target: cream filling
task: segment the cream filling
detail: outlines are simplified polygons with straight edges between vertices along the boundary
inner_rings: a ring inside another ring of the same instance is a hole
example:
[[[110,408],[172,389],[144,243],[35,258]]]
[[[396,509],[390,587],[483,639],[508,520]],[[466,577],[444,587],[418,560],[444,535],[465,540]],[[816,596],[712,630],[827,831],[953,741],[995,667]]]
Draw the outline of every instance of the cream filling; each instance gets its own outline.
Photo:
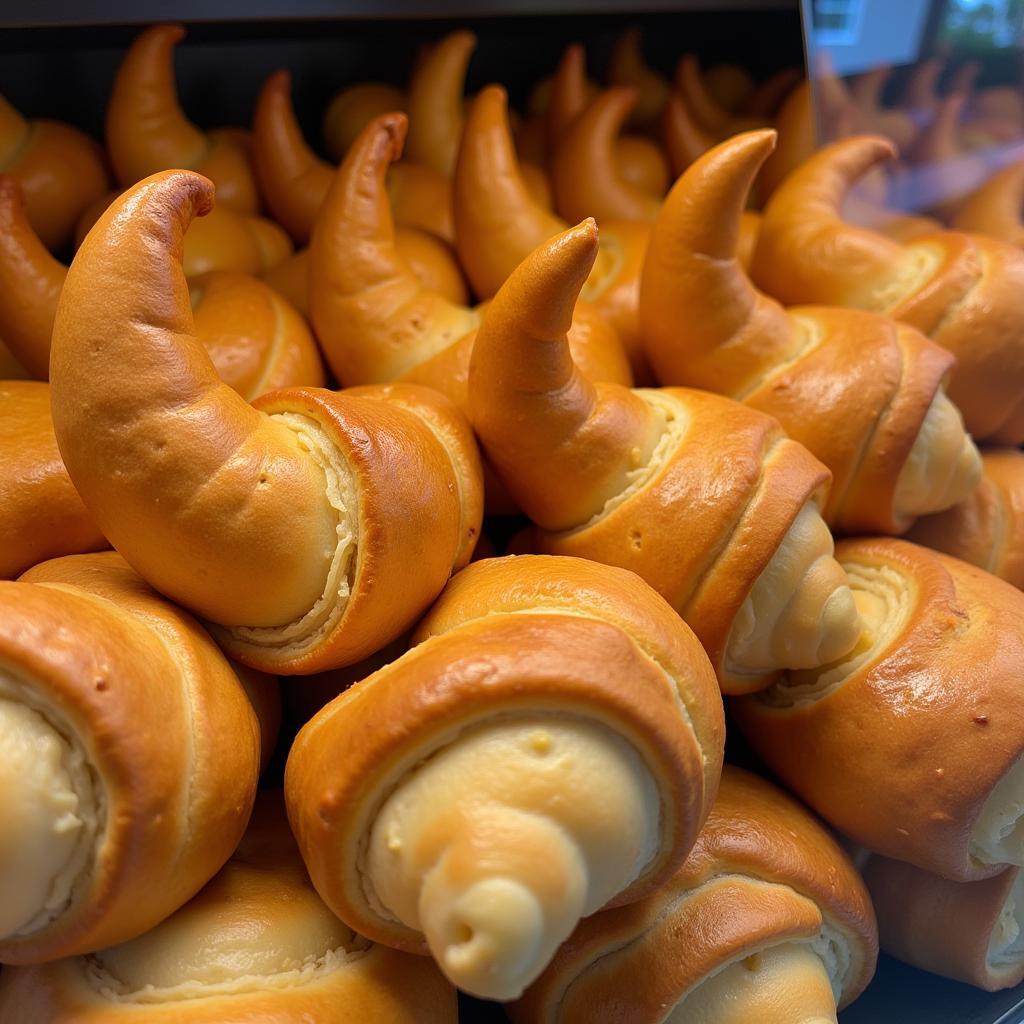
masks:
[[[666,1024],[837,1024],[836,1006],[841,989],[832,970],[837,969],[835,943],[823,933],[812,942],[791,941],[770,946],[729,964],[703,981],[676,1005],[665,1020]]]
[[[635,880],[656,857],[661,842],[659,790],[638,753],[629,743],[599,723],[534,714],[473,727],[406,776],[382,805],[370,830],[366,868],[376,899],[386,912],[424,935],[443,972],[458,987],[481,997],[506,1000],[518,997],[539,974],[582,917],[594,912]]]
[[[895,273],[876,283],[863,296],[858,304],[864,308],[887,313],[899,306],[905,299],[921,290],[935,275],[944,260],[942,251],[931,244],[915,244],[902,246],[903,258]]]
[[[104,812],[87,763],[86,754],[70,728],[64,728],[56,712],[46,706],[33,689],[11,673],[0,671],[0,938],[28,936],[52,923],[70,907],[78,885],[86,879]]]
[[[986,800],[971,832],[969,850],[971,857],[984,864],[993,865],[1002,864],[1024,866],[1024,758],[1020,758],[1000,780],[993,789]]]
[[[270,627],[232,626],[226,630],[234,639],[258,647],[287,649],[292,654],[315,648],[333,631],[343,615],[351,594],[352,576],[358,549],[358,497],[355,482],[344,457],[323,427],[310,417],[295,413],[276,413],[271,419],[286,426],[296,434],[301,449],[311,457],[324,474],[326,500],[337,513],[337,542],[333,552],[324,552],[330,563],[323,594],[303,616],[286,625]]]
[[[991,934],[987,956],[987,962],[990,968],[997,971],[1019,967],[1024,960],[1024,872],[1018,872],[1016,877]]]
[[[834,542],[815,502],[810,499],[801,509],[772,558],[757,579],[733,620],[726,651],[726,670],[737,675],[769,672],[784,668],[797,669],[815,668],[846,653],[856,642],[860,629],[855,603],[844,572],[833,557]]]
[[[907,459],[898,478],[893,501],[894,516],[900,520],[908,520],[947,509],[966,498],[979,483],[982,475],[981,458],[971,438],[965,431],[961,413],[946,395],[944,389],[940,389],[933,399]]]
[[[599,247],[593,268],[581,290],[580,297],[589,302],[596,302],[616,283],[621,273],[625,258],[624,248],[621,240],[615,234],[603,231],[600,238]]]

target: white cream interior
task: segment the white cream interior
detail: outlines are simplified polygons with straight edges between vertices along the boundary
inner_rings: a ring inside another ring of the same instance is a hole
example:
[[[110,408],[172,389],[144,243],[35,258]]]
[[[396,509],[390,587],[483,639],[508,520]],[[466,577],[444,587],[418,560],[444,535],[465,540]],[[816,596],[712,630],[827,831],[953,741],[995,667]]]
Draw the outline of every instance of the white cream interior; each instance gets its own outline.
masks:
[[[58,730],[49,712],[33,700],[27,687],[10,674],[0,672],[0,938],[28,935],[48,925],[69,907],[76,884],[86,872],[91,857],[101,814],[83,749],[72,737],[71,730]]]
[[[966,498],[980,481],[982,473],[981,457],[971,438],[965,431],[961,413],[946,395],[943,388],[934,397],[907,459],[899,475],[894,495],[894,513],[897,519],[907,520],[944,510]]]
[[[856,607],[844,573],[833,557],[834,542],[815,501],[808,501],[798,514],[769,563],[757,579],[734,619],[726,651],[726,668],[734,674],[754,674],[786,668],[798,669],[815,667],[838,658],[855,645],[860,629]]]
[[[808,942],[789,942],[767,947],[727,966],[701,983],[676,1005],[666,1019],[666,1024],[836,1024],[836,998],[828,967],[817,949],[821,941],[812,944]]]
[[[860,634],[855,646],[842,658],[820,668],[790,672],[771,687],[757,694],[757,699],[776,707],[788,707],[820,699],[860,670],[865,665],[887,651],[904,627],[916,601],[916,588],[914,582],[889,565],[872,565],[847,562],[843,564],[859,616]]]
[[[660,838],[659,795],[653,780],[635,749],[608,728],[595,722],[534,715],[475,726],[408,775],[382,806],[371,830],[367,858],[369,881],[382,910],[423,933],[442,970],[456,986],[480,997],[508,1000],[517,997],[541,971],[581,917],[592,913],[636,879],[657,854]]]
[[[621,272],[625,256],[621,239],[613,233],[602,229],[598,251],[594,265],[579,295],[586,301],[596,302],[616,283]]]
[[[890,273],[883,279],[874,282],[870,290],[865,293],[857,304],[863,308],[887,313],[901,304],[907,297],[916,293],[936,274],[942,262],[943,252],[932,244],[913,244],[902,247],[902,260],[890,268]]]
[[[354,481],[345,459],[324,428],[312,418],[296,413],[271,414],[270,419],[284,425],[296,434],[301,447],[324,473],[326,500],[337,513],[336,542],[333,549],[322,552],[324,561],[329,567],[323,594],[306,614],[286,625],[271,627],[234,626],[227,630],[234,639],[259,647],[278,649],[293,656],[315,647],[332,631],[343,614],[351,593],[352,578],[358,549],[358,497]]]
[[[1014,765],[999,781],[989,795],[971,832],[969,851],[972,857],[985,865],[1006,864],[1024,866],[1024,758],[1020,758]]]
[[[1019,966],[1024,959],[1024,872],[1019,872],[1004,904],[990,938],[987,957],[989,966],[997,971]]]

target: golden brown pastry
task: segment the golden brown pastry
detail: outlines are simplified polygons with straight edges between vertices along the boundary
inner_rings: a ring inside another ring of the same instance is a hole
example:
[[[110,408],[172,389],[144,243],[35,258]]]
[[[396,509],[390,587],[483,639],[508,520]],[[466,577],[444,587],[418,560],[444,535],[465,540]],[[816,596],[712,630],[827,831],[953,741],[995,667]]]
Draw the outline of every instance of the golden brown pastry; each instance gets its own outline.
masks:
[[[1024,698],[1018,685],[1024,658],[1024,595],[1010,585],[966,563],[899,539],[841,541],[835,555],[848,575],[863,623],[862,637],[847,656],[814,670],[790,673],[767,691],[733,702],[732,712],[748,739],[782,781],[836,828],[867,848],[963,882],[995,875],[1007,864],[1024,865],[1024,840],[1021,829],[1024,739]]]
[[[1017,866],[989,878],[966,882],[951,881],[911,865],[877,855],[870,855],[861,869],[877,913],[881,946],[890,955],[919,968],[991,991],[1016,986],[1024,979],[1024,944],[1022,940],[1024,905],[1024,880]]]
[[[210,178],[217,188],[218,202],[241,214],[252,215],[259,213],[259,196],[249,157],[248,133],[237,128],[224,128],[203,132],[186,118],[178,103],[173,61],[175,45],[186,36],[182,25],[152,25],[137,36],[120,64],[108,104],[106,119],[106,139],[115,175],[122,186],[130,186],[155,172],[180,167],[194,170]]]
[[[873,313],[820,306],[784,308],[754,288],[737,257],[742,211],[757,171],[773,148],[776,133],[764,130],[738,135],[707,153],[688,169],[672,189],[652,230],[641,286],[640,316],[648,359],[663,384],[701,388],[732,397],[777,418],[790,437],[802,443],[832,471],[833,482],[823,514],[830,526],[845,533],[902,533],[920,516],[946,509],[968,496],[981,478],[980,458],[943,386],[954,361],[951,355],[914,329]]]
[[[803,78],[803,68],[787,67],[774,72],[765,79],[755,85],[749,97],[743,106],[744,112],[753,117],[774,118],[778,113],[783,102]]]
[[[300,387],[271,392],[251,406],[220,381],[197,339],[180,261],[182,238],[191,220],[213,204],[212,183],[192,172],[157,174],[132,189],[102,217],[81,248],[65,282],[54,328],[50,378],[55,430],[71,478],[111,542],[154,586],[215,624],[219,642],[242,663],[271,672],[310,672],[357,660],[404,631],[438,593],[452,570],[468,560],[483,516],[479,460],[468,424],[446,400],[424,389],[394,386],[351,395]]]
[[[632,574],[575,559],[520,556],[476,562],[454,578],[412,637],[416,646],[327,705],[298,735],[286,767],[285,788],[290,820],[312,880],[327,904],[350,926],[374,940],[414,952],[431,952],[449,979],[466,991],[489,998],[513,999],[537,976],[582,916],[647,896],[671,877],[695,840],[717,789],[724,730],[714,676],[697,641],[663,601]]]
[[[698,124],[716,137],[717,142],[731,135],[764,126],[764,119],[742,115],[736,115],[720,106],[707,88],[697,57],[691,53],[683,56],[676,67],[674,86]]]
[[[144,933],[192,897],[227,860],[244,830],[255,794],[260,752],[259,725],[245,694],[226,659],[196,620],[157,595],[114,552],[70,556],[38,565],[17,582],[0,582],[0,651],[0,736],[3,744],[4,802],[0,847],[0,963],[32,964],[107,947]]]
[[[214,271],[193,277],[189,283],[189,298],[193,311],[196,337],[207,351],[221,379],[248,400],[277,388],[292,385],[323,386],[325,377],[320,355],[307,324],[295,309],[259,279],[242,273]],[[11,348],[38,379],[48,380],[51,338],[54,319],[67,268],[50,255],[33,232],[25,216],[17,184],[11,179],[0,175],[0,336],[7,338]]]
[[[51,416],[49,386],[41,381],[0,381],[0,580],[13,578],[40,561],[62,555],[99,550],[109,545],[78,495],[66,471],[58,449]]]
[[[681,94],[674,89],[666,100],[660,121],[660,134],[673,174],[676,178],[703,154],[712,148],[719,140],[717,134],[703,127],[692,114]]]
[[[908,534],[908,539],[975,565],[1024,590],[1024,452],[1008,448],[982,450],[983,477],[979,485],[968,497],[947,511],[921,519]]]
[[[953,227],[959,230],[974,232],[1002,240],[1024,248],[1024,221],[1021,216],[1024,205],[1024,161],[1019,161],[1008,165],[994,174],[962,202],[953,219]]]
[[[943,231],[903,245],[872,231],[845,223],[838,212],[847,190],[865,171],[893,154],[891,143],[881,137],[848,138],[824,148],[798,168],[774,194],[765,210],[752,269],[755,282],[785,304],[818,303],[866,309],[889,315],[922,331],[958,357],[948,390],[975,439],[1018,445],[1024,438],[1024,256],[1016,246],[978,236]]]
[[[353,84],[342,89],[332,99],[325,111],[322,126],[322,132],[326,150],[332,159],[339,162],[366,126],[376,117],[389,112],[406,110],[406,93],[392,85],[374,81],[367,81]]]
[[[753,99],[756,88],[754,80],[747,69],[737,64],[727,62],[711,66],[703,73],[704,85],[708,93],[721,108],[731,113],[743,111],[749,113],[749,107]]]
[[[736,1024],[824,1024],[862,992],[874,972],[879,939],[868,894],[854,867],[833,837],[793,799],[757,777],[727,764],[714,806],[685,864],[667,884],[645,900],[584,919],[537,982],[507,1011],[514,1024]]]
[[[398,113],[380,117],[365,130],[342,164],[317,222],[311,246],[312,313],[314,325],[329,364],[343,385],[405,380],[436,388],[464,409],[469,362],[480,311],[454,304],[422,284],[395,245],[393,221],[383,182],[389,164],[401,154],[406,118]],[[591,310],[582,310],[574,332],[575,348],[586,372],[596,379],[629,380],[629,367],[615,333]]]
[[[456,1024],[456,994],[430,961],[370,943],[350,930],[327,909],[310,884],[288,829],[279,793],[265,792],[260,796],[250,825],[235,855],[191,901],[147,934],[91,955],[68,958],[39,967],[6,969],[0,977],[0,1022],[31,1021],[35,1024],[219,1024],[256,1020],[278,1024],[345,1024],[357,1020],[386,1024]]]
[[[619,87],[633,87],[637,97],[636,105],[629,118],[629,123],[642,128],[652,127],[660,116],[669,93],[669,83],[663,76],[655,72],[647,63],[644,57],[640,30],[635,26],[620,32],[612,49],[608,67],[608,85]]]
[[[545,241],[569,226],[534,201],[525,188],[509,130],[506,94],[500,86],[487,86],[475,99],[468,114],[454,180],[457,254],[474,291],[481,299],[493,296],[520,262]],[[604,315],[617,332],[638,380],[649,377],[641,345],[637,321],[639,279],[649,232],[648,224],[624,221],[606,224],[602,230],[602,248],[582,295]]]
[[[852,597],[832,553],[832,538],[820,515],[830,473],[804,447],[786,438],[775,419],[718,396],[684,389],[630,390],[619,385],[590,383],[575,367],[565,337],[574,302],[597,254],[597,227],[589,220],[537,249],[513,274],[490,305],[478,333],[470,370],[470,415],[485,452],[515,500],[537,526],[538,551],[579,556],[633,570],[665,597],[697,634],[707,651],[725,692],[742,692],[767,686],[782,666],[823,664],[846,652],[857,641],[858,625]]]
[[[61,122],[45,120],[28,121],[0,95],[0,172],[12,176],[20,185],[25,196],[28,217],[35,232],[50,250],[63,248],[70,239],[75,223],[83,209],[109,189],[109,176],[104,155],[99,144],[76,128]]]

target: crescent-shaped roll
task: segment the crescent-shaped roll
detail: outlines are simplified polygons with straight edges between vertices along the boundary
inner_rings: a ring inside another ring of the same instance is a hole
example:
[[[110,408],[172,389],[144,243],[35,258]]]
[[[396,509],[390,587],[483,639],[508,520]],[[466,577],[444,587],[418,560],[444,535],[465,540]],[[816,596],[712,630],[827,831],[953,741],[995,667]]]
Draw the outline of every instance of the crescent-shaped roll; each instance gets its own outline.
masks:
[[[398,112],[374,120],[351,149],[342,164],[316,224],[311,247],[311,302],[314,325],[329,364],[343,385],[403,380],[434,387],[464,409],[469,362],[480,311],[453,303],[421,282],[396,246],[394,225],[383,182],[390,162],[400,155],[407,119]],[[630,380],[629,368],[616,334],[592,311],[584,311],[574,331],[574,347],[586,371],[597,379]]]
[[[908,535],[908,539],[975,565],[1024,590],[1024,453],[1014,448],[982,450],[983,475],[979,486],[957,505],[941,513],[920,519]]]
[[[463,124],[463,96],[467,68],[477,42],[475,34],[467,31],[455,31],[433,46],[418,62],[410,79],[407,96],[407,105],[409,128],[406,158],[449,178],[454,170]]]
[[[763,198],[770,197],[782,182],[799,166],[815,152],[818,142],[810,83],[801,75],[782,101],[774,120],[774,124],[778,132],[778,145],[763,167],[758,179],[759,191]]]
[[[468,425],[446,399],[408,385],[355,396],[299,387],[269,393],[252,406],[221,382],[198,340],[181,265],[182,238],[192,218],[211,207],[212,184],[185,170],[156,175],[133,188],[103,216],[80,249],[65,282],[54,328],[50,383],[55,430],[70,477],[112,544],[159,590],[214,623],[219,640],[236,660],[268,672],[311,672],[358,660],[405,630],[441,590],[451,571],[468,560],[483,515],[479,459]]]
[[[67,245],[80,212],[109,189],[109,176],[103,151],[97,142],[73,126],[55,121],[26,119],[0,95],[0,172],[14,178],[23,190],[28,217],[34,231],[51,251]]]
[[[457,254],[475,293],[482,298],[492,297],[524,258],[542,243],[568,228],[568,224],[538,204],[527,191],[512,141],[505,90],[499,86],[488,86],[475,98],[468,113],[454,179],[454,198]],[[618,220],[602,227],[601,249],[582,296],[599,310],[616,330],[636,376],[640,380],[650,376],[642,350],[637,320],[639,282],[649,230],[647,224]]]
[[[863,136],[845,139],[824,148],[799,167],[773,195],[765,210],[751,271],[755,282],[785,304],[818,303],[866,309],[889,315],[919,329],[958,357],[949,385],[949,395],[962,412],[968,429],[976,439],[1018,445],[1024,438],[1024,253],[1005,242],[953,232],[939,232],[902,245],[871,230],[847,224],[838,213],[848,188],[870,168],[893,154],[892,143],[880,137]]]
[[[1024,204],[1024,160],[1008,165],[995,173],[964,200],[957,210],[952,222],[954,228],[989,236],[1024,248],[1024,220],[1021,215]]]
[[[742,111],[749,113],[749,108],[755,92],[755,83],[749,71],[738,64],[726,62],[713,65],[704,72],[704,82],[707,92],[719,106],[731,113]]]
[[[477,562],[456,576],[418,628],[410,652],[345,691],[300,731],[286,765],[285,789],[290,821],[314,884],[326,903],[355,930],[390,946],[433,955],[444,972],[459,988],[487,998],[514,999],[537,976],[583,915],[641,898],[669,879],[695,841],[717,787],[724,727],[713,673],[695,638],[661,599],[632,574],[581,560],[522,556]]]
[[[517,269],[489,306],[477,337],[470,369],[470,414],[488,458],[518,504],[537,525],[538,551],[579,556],[631,569],[663,595],[693,629],[708,652],[725,692],[743,692],[767,686],[782,667],[824,664],[850,650],[860,629],[851,593],[832,555],[832,538],[819,513],[829,482],[829,471],[801,445],[787,438],[775,419],[719,396],[687,389],[630,390],[620,385],[590,383],[575,366],[564,338],[575,300],[597,253],[597,227],[589,220],[540,247]]]
[[[0,380],[0,580],[13,578],[40,561],[62,555],[99,550],[109,545],[81,500],[66,471],[58,449],[50,411],[49,385],[41,382]]]
[[[230,127],[203,132],[186,118],[178,102],[174,71],[174,47],[186,36],[182,25],[164,24],[150,26],[136,37],[119,66],[107,108],[106,139],[115,175],[122,186],[129,186],[150,175],[166,169],[183,168],[197,171],[214,181],[220,203],[242,214],[254,215],[259,212],[259,195],[251,164],[246,133]]]
[[[702,126],[691,113],[681,94],[674,89],[669,95],[663,109],[660,121],[660,134],[673,174],[676,178],[703,154],[712,148],[719,140],[717,134]]]
[[[697,122],[706,130],[715,134],[718,140],[743,131],[764,127],[764,121],[757,117],[736,115],[719,105],[707,87],[696,55],[690,53],[684,55],[677,64],[674,85]]]
[[[309,882],[288,829],[279,792],[261,793],[249,827],[235,855],[191,901],[147,934],[88,956],[71,957],[37,967],[5,969],[0,979],[0,1022],[30,1021],[39,1024],[231,1024],[257,1020],[277,1024],[348,1024],[356,1019],[387,1024],[456,1024],[456,993],[430,961],[365,941],[337,919],[318,897]]]
[[[114,552],[70,556],[37,565],[17,582],[0,582],[0,743],[3,747],[0,847],[0,963],[31,964],[104,948],[144,933],[192,897],[226,861],[242,836],[255,795],[260,753],[259,723],[235,674],[208,634],[189,615],[158,596]]]
[[[647,63],[643,53],[640,28],[630,27],[620,33],[612,49],[608,67],[608,81],[611,86],[634,88],[637,98],[636,106],[630,115],[630,123],[641,128],[651,127],[657,122],[669,94],[669,83],[663,76],[655,72]]]
[[[917,331],[878,314],[830,307],[797,307],[787,310],[754,288],[737,257],[743,209],[756,173],[774,146],[775,132],[765,130],[738,135],[704,155],[682,175],[667,198],[651,233],[641,286],[640,317],[648,360],[664,385],[699,387],[732,397],[776,417],[791,438],[802,443],[830,469],[834,478],[823,516],[832,528],[847,533],[902,533],[917,516],[945,510],[968,496],[980,480],[981,464],[977,449],[964,431],[961,415],[945,394],[944,385],[954,361],[949,353]]]
[[[861,993],[874,973],[879,939],[869,897],[857,871],[835,839],[800,805],[768,782],[727,764],[714,806],[685,864],[666,885],[644,900],[584,919],[525,997],[507,1008],[513,1024],[755,1024],[823,1024]]]
[[[325,111],[322,123],[322,133],[326,150],[334,161],[340,161],[362,131],[376,117],[389,112],[406,110],[406,93],[393,85],[374,81],[365,81],[346,86],[334,96]]]
[[[897,860],[871,854],[861,869],[877,914],[882,950],[918,968],[991,991],[1016,986],[1024,979],[1024,880],[1019,867],[1011,867],[990,878],[966,882],[952,881]]]
[[[1010,585],[966,563],[899,539],[846,540],[837,545],[836,557],[846,572],[864,625],[861,638],[849,655],[821,668],[788,674],[767,691],[733,702],[732,713],[748,739],[782,781],[836,828],[866,848],[963,882],[991,876],[1009,864],[1024,865],[1024,698],[1018,685],[1024,659],[1024,595]]]

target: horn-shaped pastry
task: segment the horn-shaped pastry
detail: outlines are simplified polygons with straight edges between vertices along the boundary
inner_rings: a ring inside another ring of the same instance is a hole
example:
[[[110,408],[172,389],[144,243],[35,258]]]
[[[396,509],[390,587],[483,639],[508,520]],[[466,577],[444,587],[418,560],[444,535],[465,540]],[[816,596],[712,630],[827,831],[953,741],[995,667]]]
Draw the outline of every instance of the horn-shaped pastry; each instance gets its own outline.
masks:
[[[189,296],[195,319],[195,333],[210,357],[221,379],[249,401],[275,388],[293,385],[323,386],[326,378],[317,346],[302,316],[261,280],[242,273],[215,271],[190,279]],[[46,251],[27,222],[16,183],[0,175],[0,336],[7,338],[20,359],[40,380],[48,379],[53,324],[67,269]]]
[[[102,148],[91,138],[71,125],[49,120],[26,120],[5,98],[0,95],[0,172],[10,175],[20,184],[24,193],[28,217],[34,230],[51,251],[64,247],[70,239],[76,221],[84,208],[109,189],[109,176]]]
[[[409,951],[432,952],[445,974],[462,989],[488,998],[513,999],[537,976],[583,915],[647,896],[673,875],[695,840],[717,789],[724,729],[714,677],[699,644],[664,602],[632,574],[580,560],[520,556],[477,562],[455,577],[418,629],[410,652],[347,690],[315,716],[298,735],[286,765],[285,789],[291,823],[316,890],[346,923],[371,939]]]
[[[921,519],[908,535],[908,539],[971,563],[1009,582],[1020,589],[1024,589],[1024,454],[1015,449],[987,449],[982,452],[983,477],[979,486],[965,499],[948,511]]]
[[[711,149],[718,140],[717,134],[710,131],[699,124],[691,114],[687,105],[680,93],[672,90],[665,104],[661,120],[661,135],[673,174],[677,177],[704,153]]]
[[[376,81],[366,81],[347,86],[336,94],[325,110],[322,125],[322,133],[326,150],[333,160],[340,161],[359,135],[372,120],[385,113],[396,111],[406,112],[406,93],[395,86]]]
[[[103,948],[144,933],[190,899],[228,859],[244,829],[256,790],[260,748],[258,723],[238,679],[207,633],[191,617],[154,593],[114,552],[66,557],[34,567],[20,582],[0,582],[0,651],[0,742],[3,746],[3,871],[0,878],[0,960],[6,964],[31,964]]]
[[[755,83],[749,71],[738,64],[725,62],[714,65],[703,74],[706,91],[720,107],[733,114],[741,112],[750,113],[749,106],[755,91]],[[767,116],[774,112],[769,110]]]
[[[197,339],[180,261],[183,232],[213,203],[212,184],[196,174],[182,171],[156,175],[133,188],[103,216],[80,249],[64,286],[54,328],[51,379],[55,429],[70,476],[111,543],[158,589],[215,623],[220,641],[238,661],[269,671],[310,672],[357,660],[401,633],[439,592],[452,570],[467,561],[481,522],[479,462],[468,426],[443,397],[408,386],[356,397],[299,387],[264,395],[253,408],[222,383]]]
[[[569,227],[566,223],[538,205],[526,192],[509,130],[505,90],[498,86],[487,86],[475,99],[468,114],[454,181],[458,255],[475,292],[481,299],[493,296],[522,260],[540,244]],[[637,298],[648,231],[646,224],[624,221],[607,224],[602,231],[602,248],[583,293],[616,329],[638,380],[649,378],[637,324]],[[580,367],[596,379],[588,368]]]
[[[517,269],[489,306],[477,337],[470,372],[470,417],[489,457],[515,499],[537,526],[538,551],[579,556],[634,570],[668,600],[700,637],[727,693],[767,686],[779,669],[791,665],[819,665],[843,654],[855,643],[859,629],[851,595],[832,556],[832,539],[819,514],[830,474],[804,447],[786,438],[776,420],[716,395],[680,389],[630,391],[620,385],[591,384],[575,367],[565,339],[575,299],[597,253],[597,230],[590,220],[540,247]]]
[[[719,106],[706,87],[697,58],[694,54],[686,54],[680,60],[676,68],[675,85],[697,122],[721,139],[731,134],[765,126],[758,118],[738,116]]]
[[[775,119],[775,126],[778,132],[778,145],[764,166],[759,176],[759,190],[762,196],[770,197],[782,182],[799,166],[814,153],[817,147],[817,134],[809,81],[803,77],[784,98]]]
[[[601,222],[612,220],[652,221],[660,205],[656,197],[622,179],[616,162],[615,143],[626,117],[635,104],[636,94],[632,89],[615,88],[602,91],[573,121],[553,152],[550,169],[556,207],[561,215],[574,221],[592,215]]]
[[[514,1024],[589,1024],[685,1022],[735,1024],[823,1024],[860,994],[874,973],[879,939],[867,892],[852,863],[832,836],[796,802],[764,780],[727,764],[724,768],[717,799],[692,851],[678,873],[655,894],[639,902],[584,919],[537,982],[508,1011]]]
[[[229,128],[203,132],[186,118],[178,102],[174,71],[174,48],[186,35],[182,25],[152,25],[136,37],[119,66],[107,108],[106,125],[107,144],[116,177],[122,186],[129,186],[160,170],[185,167],[209,177],[216,185],[219,203],[251,216],[259,212],[259,195],[242,133]]]
[[[745,735],[777,776],[820,815],[860,845],[947,877],[965,881],[995,875],[1007,864],[1024,865],[1024,831],[1021,826],[1024,803],[1024,696],[1018,686],[1024,660],[1024,595],[1010,585],[966,563],[899,539],[841,541],[835,553],[850,581],[863,624],[862,638],[846,657],[811,671],[791,672],[768,690],[733,702],[732,711]]]
[[[463,125],[463,96],[467,66],[476,44],[476,35],[467,31],[458,31],[447,36],[431,49],[415,68],[409,84],[407,103],[409,122],[407,157],[410,161],[424,165],[449,178],[454,171]]]
[[[777,189],[765,210],[752,269],[755,282],[785,304],[810,303],[849,306],[884,313],[921,330],[958,357],[948,390],[974,438],[1017,444],[1024,439],[1024,253],[1003,242],[952,232],[941,232],[904,245],[872,231],[845,223],[838,212],[848,189],[865,171],[893,154],[891,143],[879,137],[856,137],[832,144],[811,157]]]
[[[464,408],[466,380],[479,312],[453,303],[423,285],[395,246],[394,226],[383,183],[388,165],[400,155],[406,124],[405,115],[395,113],[378,118],[363,133],[342,164],[318,220],[311,245],[313,320],[328,361],[343,384],[356,384],[404,379],[435,387]],[[628,380],[629,372],[620,344],[606,325],[592,314],[574,330],[576,351],[590,373],[598,379]]]
[[[1024,952],[1020,938],[1024,927],[1024,877],[1018,867],[1009,868],[990,878],[967,882],[952,881],[900,861],[875,855],[869,857],[862,869],[877,915],[881,945],[885,952],[916,967],[990,991],[1017,986],[1024,978]]]
[[[977,450],[964,431],[960,413],[945,395],[943,383],[955,360],[947,352],[915,330],[876,314],[830,307],[796,307],[788,311],[753,287],[737,257],[742,211],[755,175],[774,145],[775,132],[759,131],[737,136],[703,156],[674,185],[653,228],[642,278],[640,316],[648,359],[663,384],[701,388],[732,397],[777,418],[791,438],[802,443],[832,471],[833,482],[823,516],[832,527],[847,533],[903,533],[918,516],[946,509],[965,498],[979,482],[981,469]]]
[[[83,504],[66,471],[58,449],[51,416],[49,387],[45,383],[33,381],[0,381],[0,579],[10,579],[41,561],[62,555],[99,550],[108,546],[104,536]]]
[[[652,70],[643,56],[640,28],[632,27],[620,33],[613,47],[608,67],[608,81],[611,86],[632,87],[637,94],[637,103],[630,116],[630,123],[640,127],[646,127],[655,124],[661,113],[669,93],[669,83],[665,78]]]
[[[986,235],[1024,248],[1024,221],[1021,216],[1024,205],[1024,161],[1018,161],[1003,168],[994,174],[961,203],[953,219],[954,228]]]
[[[279,793],[262,793],[247,831],[235,855],[190,902],[146,935],[88,957],[70,958],[34,968],[5,968],[0,983],[0,1020],[30,1020],[38,1024],[168,1024],[172,1021],[211,1024],[248,1019],[293,1024],[303,1021],[338,1024],[357,1018],[390,1024],[456,1024],[456,994],[430,961],[367,942],[335,917],[313,890],[292,839]]]

